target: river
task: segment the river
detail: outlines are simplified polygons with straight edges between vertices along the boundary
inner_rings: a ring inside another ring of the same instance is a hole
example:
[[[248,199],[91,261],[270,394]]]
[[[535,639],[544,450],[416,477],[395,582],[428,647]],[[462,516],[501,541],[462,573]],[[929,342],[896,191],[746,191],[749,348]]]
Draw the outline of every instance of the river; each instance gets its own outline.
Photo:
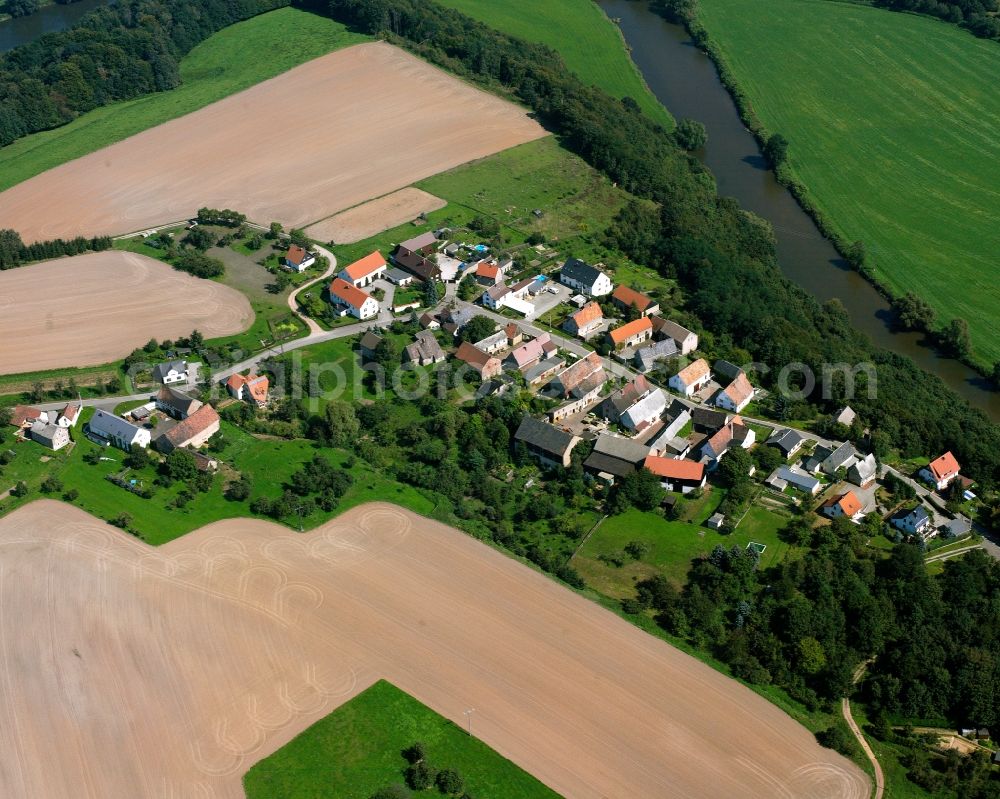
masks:
[[[618,22],[634,60],[652,91],[676,118],[689,117],[705,124],[709,143],[698,155],[714,174],[720,195],[736,197],[744,207],[772,222],[777,238],[777,256],[782,272],[823,302],[835,297],[842,302],[856,328],[867,334],[877,345],[909,357],[923,369],[940,377],[949,387],[996,421],[1000,421],[1000,396],[983,377],[954,359],[946,358],[921,343],[921,334],[894,332],[890,326],[891,315],[888,304],[873,286],[848,266],[790,194],[766,167],[756,141],[741,121],[734,102],[719,79],[713,61],[691,41],[684,27],[669,23],[649,10],[646,0],[596,0],[610,18]]]
[[[27,16],[0,22],[0,52],[4,52],[20,45],[28,43],[47,33],[63,30],[77,22],[87,12],[107,3],[108,0],[80,0],[68,5],[53,4],[43,7],[33,14]]]

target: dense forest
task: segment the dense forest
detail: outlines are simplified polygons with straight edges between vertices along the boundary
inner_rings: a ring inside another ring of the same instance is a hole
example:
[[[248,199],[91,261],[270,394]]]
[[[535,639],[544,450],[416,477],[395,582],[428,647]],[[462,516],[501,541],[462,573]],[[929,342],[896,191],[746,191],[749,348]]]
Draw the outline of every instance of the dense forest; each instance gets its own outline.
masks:
[[[62,32],[47,34],[33,42],[0,55],[0,146],[4,146],[24,135],[62,125],[88,110],[114,102],[168,89],[179,85],[179,58],[219,29],[263,12],[288,4],[286,0],[122,0],[87,14],[78,25]]]
[[[513,39],[448,8],[415,0],[331,0],[329,13],[367,33],[385,35],[433,62],[517,99],[535,110],[541,122],[560,136],[563,143],[628,191],[659,203],[659,213],[637,203],[625,209],[613,227],[610,243],[634,259],[681,283],[688,307],[717,338],[729,340],[746,360],[766,363],[773,372],[758,377],[768,388],[782,366],[800,361],[822,375],[824,364],[875,364],[878,390],[869,394],[860,374],[854,396],[846,397],[846,381],[834,381],[824,397],[818,385],[810,398],[820,410],[828,413],[847,399],[871,427],[872,447],[881,456],[894,446],[905,456],[932,455],[952,449],[967,471],[987,485],[1000,483],[1000,428],[951,393],[939,379],[925,373],[904,357],[878,349],[854,329],[844,309],[836,301],[822,305],[780,273],[776,265],[773,233],[766,223],[741,209],[734,200],[717,196],[713,176],[678,145],[673,135],[645,117],[629,97],[620,101],[582,83],[569,72],[557,54],[544,46]]]

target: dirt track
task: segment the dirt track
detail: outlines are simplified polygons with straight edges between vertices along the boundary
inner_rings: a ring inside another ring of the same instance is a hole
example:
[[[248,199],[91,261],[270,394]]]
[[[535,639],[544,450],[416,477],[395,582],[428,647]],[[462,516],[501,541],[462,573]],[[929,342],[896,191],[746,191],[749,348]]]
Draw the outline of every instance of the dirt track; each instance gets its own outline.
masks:
[[[260,521],[235,520],[214,524],[155,550],[63,503],[39,500],[0,521],[0,796],[22,799],[103,799],[240,797],[244,770],[382,676],[459,724],[466,708],[476,707],[475,734],[567,797],[732,797],[770,799],[861,799],[868,796],[868,780],[854,765],[817,745],[809,733],[762,698],[549,580],[460,532],[381,503],[364,506],[304,536]]]
[[[347,244],[356,242],[413,220],[420,214],[436,210],[445,206],[446,201],[414,187],[407,187],[391,194],[367,202],[310,226],[305,232],[312,237],[322,241],[332,241],[338,244]]]
[[[20,231],[25,241],[77,235],[118,234],[193,215],[200,206],[235,208],[263,225],[273,220],[299,227],[460,164],[545,135],[545,131],[516,106],[477,89],[386,43],[355,45],[324,56],[193,113],[46,172],[0,194],[0,218],[5,226]]]
[[[225,285],[191,276],[145,256],[116,250],[59,259],[0,272],[0,375],[64,367],[98,365],[123,357],[152,338],[171,339],[186,335],[197,329],[208,338],[233,334],[248,329],[255,316],[245,295]]]

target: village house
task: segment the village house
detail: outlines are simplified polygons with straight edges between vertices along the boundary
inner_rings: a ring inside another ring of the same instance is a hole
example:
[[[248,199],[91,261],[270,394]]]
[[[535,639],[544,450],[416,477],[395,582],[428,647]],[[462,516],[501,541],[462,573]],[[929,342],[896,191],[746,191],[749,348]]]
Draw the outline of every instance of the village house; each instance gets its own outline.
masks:
[[[664,339],[668,338],[674,341],[682,355],[687,355],[696,350],[698,345],[698,338],[697,334],[670,320],[655,316],[652,320],[654,328],[654,336]]]
[[[148,429],[134,425],[115,415],[98,408],[87,425],[86,431],[93,437],[105,445],[110,444],[129,452],[133,446],[147,449],[151,440],[151,433]]]
[[[477,315],[475,309],[468,307],[459,307],[453,305],[441,312],[439,319],[441,328],[454,336]]]
[[[813,496],[819,493],[823,485],[821,481],[799,468],[786,466],[780,466],[764,483],[782,492],[789,484]]]
[[[158,364],[153,368],[152,373],[153,378],[156,382],[167,385],[179,382],[186,382],[188,379],[188,366],[186,361],[182,360],[173,360],[168,362]]]
[[[462,342],[455,354],[456,359],[466,364],[478,374],[482,380],[487,380],[498,376],[502,370],[502,363],[500,359],[482,351],[469,342]]]
[[[30,428],[33,423],[38,420],[48,422],[48,414],[45,412],[31,406],[21,405],[15,405],[11,411],[10,424],[22,429]]]
[[[372,318],[379,313],[379,305],[376,299],[357,287],[337,276],[332,282],[329,289],[330,299],[334,306],[340,309],[342,314],[348,313],[361,320]]]
[[[659,304],[645,295],[627,286],[619,285],[614,290],[611,296],[612,303],[626,314],[630,309],[634,308],[640,316],[649,316],[659,313]]]
[[[681,370],[668,381],[669,386],[686,397],[691,397],[705,387],[711,381],[711,373],[708,363],[703,359],[698,359]]]
[[[603,271],[576,258],[570,258],[563,265],[560,271],[560,283],[591,297],[603,296],[611,293],[613,289],[613,284],[611,280]]]
[[[691,461],[660,457],[653,455],[648,455],[643,462],[643,467],[658,477],[664,489],[671,491],[679,491],[685,494],[704,486],[706,482],[705,469],[703,464]]]
[[[283,265],[289,270],[301,273],[316,262],[316,258],[314,254],[306,251],[302,246],[292,244],[288,249],[283,259]]]
[[[569,315],[561,327],[567,332],[582,339],[586,337],[601,327],[604,321],[603,309],[596,301],[590,301],[580,309]]]
[[[889,519],[892,526],[909,535],[919,535],[923,537],[932,537],[934,533],[929,513],[923,505],[919,505],[911,510],[900,510]]]
[[[651,390],[651,385],[644,376],[639,375],[619,389],[611,393],[601,404],[599,412],[602,417],[617,424],[623,412]]]
[[[621,414],[619,422],[625,429],[636,433],[640,433],[645,430],[660,419],[667,406],[667,398],[661,388],[655,388],[636,401]]]
[[[401,269],[397,268],[387,269],[385,274],[385,278],[397,286],[404,287],[412,284],[415,278],[412,274]]]
[[[503,328],[507,338],[509,347],[515,347],[523,343],[524,337],[524,333],[520,327],[513,323],[509,323]]]
[[[498,331],[474,343],[477,348],[489,354],[495,354],[507,349],[507,334],[503,331]]]
[[[344,268],[338,273],[338,277],[345,282],[352,284],[357,289],[371,284],[376,280],[384,276],[388,268],[385,260],[379,251],[374,251]]]
[[[864,489],[869,488],[875,481],[878,469],[875,456],[874,454],[869,454],[864,458],[857,461],[849,468],[847,475],[848,480],[854,484]]]
[[[736,413],[742,411],[753,399],[755,390],[744,373],[740,372],[734,380],[717,395],[715,402],[717,406]]]
[[[850,442],[844,442],[828,452],[819,448],[813,457],[815,460],[817,453],[823,455],[818,465],[818,470],[829,476],[835,476],[843,470],[849,469],[858,459],[857,453],[853,446]],[[815,473],[817,468],[809,469]]]
[[[853,521],[859,519],[863,514],[863,506],[860,500],[853,491],[849,490],[829,499],[821,505],[821,512],[831,518],[846,518]]]
[[[733,414],[713,410],[701,407],[695,407],[690,412],[693,428],[695,432],[708,434],[709,435],[719,430],[735,418]]]
[[[409,255],[425,256],[435,252],[438,248],[438,239],[434,232],[429,231],[400,243],[397,248],[396,254]]]
[[[71,439],[68,427],[52,424],[38,419],[32,423],[27,433],[30,439],[52,450],[57,451],[68,445]]]
[[[679,352],[675,341],[668,338],[637,348],[634,353],[633,360],[635,368],[642,373],[649,373],[657,364],[677,356]]]
[[[504,279],[506,272],[505,267],[493,260],[485,260],[478,263],[472,277],[478,284],[489,287],[495,285]]]
[[[557,373],[565,367],[565,361],[559,357],[553,356],[521,370],[525,380],[529,386],[535,386],[542,385],[550,379]]]
[[[441,324],[436,316],[429,312],[426,312],[418,317],[417,322],[423,328],[429,330],[436,330],[441,328]]]
[[[402,253],[398,252],[392,256],[393,262],[403,270],[407,271],[423,282],[438,280],[441,275],[441,271],[435,261],[421,255],[406,252]]]
[[[845,406],[834,415],[834,421],[847,427],[850,427],[854,422],[856,418],[856,412],[849,406]]]
[[[649,454],[649,448],[628,438],[611,434],[602,434],[595,440],[593,450],[584,463],[584,469],[605,482],[612,483],[614,479],[624,477],[638,469]]]
[[[184,420],[202,406],[203,402],[178,390],[164,386],[158,392],[155,399],[155,407],[175,419]]]
[[[597,397],[607,378],[600,356],[595,353],[590,353],[569,366],[557,375],[549,385],[549,390],[556,395],[565,398],[574,397],[578,399],[592,399]]]
[[[522,443],[533,457],[544,465],[550,467],[557,466],[568,467],[571,462],[571,453],[575,446],[581,442],[580,438],[525,414],[514,436],[516,442]]]
[[[946,489],[955,478],[959,476],[960,468],[959,464],[952,453],[948,451],[931,462],[918,473],[920,478],[934,486],[940,491]]]
[[[611,346],[616,349],[627,347],[633,347],[652,338],[652,325],[648,317],[643,317],[611,330],[606,334]]]
[[[502,282],[488,289],[481,297],[481,301],[484,306],[496,310],[505,307],[509,307],[518,312],[526,315],[534,310],[534,306],[525,299],[536,282],[529,278],[510,286]]]
[[[544,357],[552,356],[556,351],[556,346],[551,340],[550,335],[546,332],[531,340],[523,343],[516,347],[506,356],[505,363],[523,372],[538,362]]]
[[[446,355],[433,333],[425,330],[417,333],[414,342],[404,347],[403,362],[414,363],[420,366],[426,366],[442,362],[446,359]]]
[[[691,448],[690,440],[679,435],[692,419],[689,411],[674,401],[665,413],[666,424],[653,439],[648,442],[650,453],[661,457],[678,458],[686,457]]]
[[[728,450],[734,445],[738,446],[744,449],[748,449],[755,443],[755,434],[753,430],[744,424],[736,417],[713,434],[704,442],[701,448],[702,459],[713,463],[719,461]]]
[[[248,375],[234,374],[228,378],[225,385],[229,394],[236,399],[253,403],[262,408],[267,404],[269,393],[269,378],[265,375],[257,375],[252,372]]]
[[[374,360],[376,356],[376,351],[383,340],[382,336],[372,330],[367,330],[359,341],[359,351],[361,358],[363,364]]]
[[[504,299],[511,289],[502,281],[487,289],[481,296],[481,302],[483,306],[492,310],[497,310],[503,307],[505,303]]]
[[[781,451],[786,460],[792,457],[799,451],[806,441],[806,437],[798,431],[790,428],[783,429],[777,428],[766,441],[767,445],[775,447]]]
[[[75,426],[82,410],[82,401],[78,401],[78,404],[69,403],[59,412],[55,423],[61,427],[70,428]]]
[[[177,448],[187,448],[196,449],[204,445],[220,428],[220,417],[211,405],[203,405],[199,409],[156,439],[156,447],[161,453],[168,454]]]

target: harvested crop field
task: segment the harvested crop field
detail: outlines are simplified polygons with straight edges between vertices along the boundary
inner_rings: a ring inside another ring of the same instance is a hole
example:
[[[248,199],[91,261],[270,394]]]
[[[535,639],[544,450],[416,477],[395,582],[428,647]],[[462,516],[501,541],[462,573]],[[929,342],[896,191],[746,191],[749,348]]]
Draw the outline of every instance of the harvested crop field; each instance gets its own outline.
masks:
[[[196,328],[208,338],[240,333],[251,325],[255,315],[245,295],[220,283],[193,277],[146,256],[120,251],[105,251],[55,260],[0,272],[0,363],[0,375],[75,366],[97,365],[120,359],[152,338],[171,339],[188,335]]]
[[[314,239],[342,244],[355,243],[381,232],[413,220],[421,214],[440,209],[446,205],[446,201],[414,187],[407,187],[388,195],[374,199],[310,226],[305,232]]]
[[[460,724],[465,709],[476,708],[475,732],[483,741],[567,797],[763,797],[858,799],[868,796],[868,780],[854,765],[818,745],[808,732],[763,698],[512,559],[447,526],[384,504],[364,505],[306,535],[255,520],[223,520],[156,550],[66,504],[39,500],[0,520],[0,686],[0,796],[9,797],[132,799],[136,797],[242,797],[241,777],[248,767],[381,677]]]
[[[547,134],[519,107],[478,89],[386,43],[365,43],[331,53],[190,114],[43,173],[0,194],[0,218],[27,241],[78,235],[119,234],[189,217],[200,207],[233,208],[264,224],[271,220],[301,227],[454,166]]]

